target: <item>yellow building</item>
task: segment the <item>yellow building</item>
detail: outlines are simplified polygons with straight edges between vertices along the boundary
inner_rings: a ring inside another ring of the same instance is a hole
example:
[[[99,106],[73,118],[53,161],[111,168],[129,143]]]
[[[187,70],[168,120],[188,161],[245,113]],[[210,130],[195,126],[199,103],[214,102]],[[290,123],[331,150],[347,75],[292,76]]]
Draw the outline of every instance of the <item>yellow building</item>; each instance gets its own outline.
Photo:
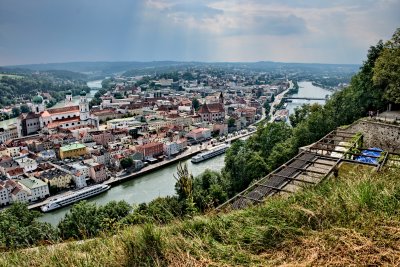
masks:
[[[85,145],[79,143],[76,143],[65,146],[62,146],[60,149],[60,157],[61,159],[70,158],[74,158],[82,156],[87,154],[87,150]]]
[[[58,169],[50,169],[52,170],[45,171],[40,174],[40,178],[46,182],[48,184],[53,187],[61,188],[65,188],[69,187],[72,182],[72,175]]]

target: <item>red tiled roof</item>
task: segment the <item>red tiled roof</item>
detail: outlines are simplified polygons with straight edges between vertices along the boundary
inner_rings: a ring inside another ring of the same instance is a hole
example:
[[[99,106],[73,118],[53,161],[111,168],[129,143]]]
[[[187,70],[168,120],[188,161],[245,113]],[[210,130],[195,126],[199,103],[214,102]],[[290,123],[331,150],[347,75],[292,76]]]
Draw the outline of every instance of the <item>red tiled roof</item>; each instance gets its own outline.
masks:
[[[76,117],[72,118],[65,118],[67,119],[58,120],[48,124],[46,127],[50,129],[53,128],[55,128],[62,124],[69,122],[69,123],[76,122],[80,121],[80,118],[79,117]]]
[[[49,109],[46,111],[53,115],[55,114],[66,113],[75,112],[79,111],[79,106],[66,106],[68,107],[56,108]]]
[[[201,106],[198,112],[199,113],[210,113],[223,112],[225,111],[223,105],[220,103],[214,103],[210,104],[205,104]]]
[[[16,168],[14,169],[8,170],[7,173],[11,176],[22,175],[24,172],[22,168]]]

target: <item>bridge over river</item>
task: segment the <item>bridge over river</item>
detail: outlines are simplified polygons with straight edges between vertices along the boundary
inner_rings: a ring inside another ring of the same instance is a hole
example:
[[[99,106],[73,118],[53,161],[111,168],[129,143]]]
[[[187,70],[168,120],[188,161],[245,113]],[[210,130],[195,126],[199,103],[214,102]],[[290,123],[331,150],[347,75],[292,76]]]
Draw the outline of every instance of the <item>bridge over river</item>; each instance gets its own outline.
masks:
[[[308,97],[285,97],[281,98],[285,101],[288,100],[293,100],[297,99],[304,100],[325,100],[329,99],[325,97],[326,98],[322,98]]]

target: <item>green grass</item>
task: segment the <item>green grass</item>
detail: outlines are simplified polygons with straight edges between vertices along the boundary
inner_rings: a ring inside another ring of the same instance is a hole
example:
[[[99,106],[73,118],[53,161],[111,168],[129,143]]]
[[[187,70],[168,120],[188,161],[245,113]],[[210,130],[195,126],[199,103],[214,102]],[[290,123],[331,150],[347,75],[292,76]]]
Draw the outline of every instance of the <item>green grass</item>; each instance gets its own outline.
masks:
[[[112,237],[106,236],[83,242],[72,242],[11,252],[0,255],[0,266],[260,266],[293,265],[321,266],[326,265],[354,266],[367,265],[397,265],[400,261],[400,170],[390,169],[377,173],[371,168],[347,164],[343,164],[339,171],[339,178],[332,178],[313,188],[309,188],[289,197],[275,197],[268,200],[266,204],[224,214],[210,214],[172,223],[166,226],[145,225],[125,228]]]

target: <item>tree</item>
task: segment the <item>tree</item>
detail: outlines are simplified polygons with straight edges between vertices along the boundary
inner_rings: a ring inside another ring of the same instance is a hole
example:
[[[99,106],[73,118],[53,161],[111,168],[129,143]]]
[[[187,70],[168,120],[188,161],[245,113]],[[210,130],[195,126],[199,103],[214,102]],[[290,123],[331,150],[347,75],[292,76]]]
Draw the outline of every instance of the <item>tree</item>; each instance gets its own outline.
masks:
[[[264,176],[268,171],[267,165],[264,158],[260,156],[260,152],[251,148],[248,144],[249,143],[239,140],[234,142],[231,147],[227,150],[225,158],[225,165],[222,172],[229,184],[228,191],[228,195],[231,196],[243,190],[254,180]]]
[[[385,43],[383,51],[377,59],[375,63],[373,70],[373,79],[374,85],[378,86],[383,89],[384,89],[385,93],[384,95],[386,99],[400,105],[400,28],[398,28],[390,40]]]
[[[179,162],[177,168],[177,176],[174,175],[175,180],[176,178],[175,190],[180,200],[185,200],[190,199],[192,198],[193,188],[193,177],[191,173],[190,175],[186,163],[182,164],[182,162]]]
[[[129,133],[130,136],[132,136],[132,138],[137,138],[138,136],[138,129],[134,128],[135,129],[130,129],[128,133]]]
[[[179,162],[177,168],[177,176],[174,175],[175,180],[176,178],[175,190],[178,196],[178,199],[184,203],[184,208],[185,214],[189,215],[194,213],[195,212],[195,208],[193,200],[193,175],[189,173],[186,163],[182,164],[183,163]]]
[[[266,101],[263,106],[265,110],[265,115],[268,116],[270,112],[271,108],[270,104]]]
[[[26,105],[21,105],[20,108],[21,113],[27,113],[31,111],[29,107]]]
[[[271,97],[271,102],[274,102],[275,100],[275,96],[273,94]]]
[[[292,126],[292,127],[296,127],[299,123],[303,121],[308,117],[310,113],[320,111],[324,108],[320,105],[315,103],[316,104],[309,105],[311,104],[304,104],[300,107],[296,107],[294,110],[294,113],[289,116],[290,122]]]
[[[0,213],[0,248],[8,249],[12,248],[27,247],[33,245],[37,245],[41,243],[49,243],[58,240],[57,231],[48,223],[40,222],[36,219],[40,217],[40,212],[29,210],[26,204],[18,202],[16,202]]]
[[[259,127],[256,133],[249,139],[247,144],[249,148],[254,151],[259,151],[264,158],[267,158],[272,150],[272,149],[276,144],[285,140],[289,138],[292,134],[292,130],[290,126],[283,122],[277,123],[268,123]]]
[[[12,116],[14,117],[18,117],[21,113],[20,109],[17,107],[13,107],[12,110]]]
[[[236,120],[234,118],[230,117],[228,120],[228,127],[234,127],[235,125]]]
[[[199,210],[204,211],[214,208],[223,203],[228,199],[228,193],[226,189],[228,188],[229,184],[225,177],[221,175],[221,173],[213,171],[206,169],[203,173],[198,176],[194,178],[193,189],[194,202]]]
[[[128,157],[123,159],[122,159],[120,163],[121,163],[121,166],[125,169],[131,167],[133,165],[133,161],[132,158]]]
[[[196,110],[197,111],[199,109],[200,105],[200,103],[198,99],[196,98],[195,97],[192,101],[192,105],[195,111]]]
[[[125,97],[119,92],[118,92],[114,94],[114,98],[118,99],[122,99]]]

